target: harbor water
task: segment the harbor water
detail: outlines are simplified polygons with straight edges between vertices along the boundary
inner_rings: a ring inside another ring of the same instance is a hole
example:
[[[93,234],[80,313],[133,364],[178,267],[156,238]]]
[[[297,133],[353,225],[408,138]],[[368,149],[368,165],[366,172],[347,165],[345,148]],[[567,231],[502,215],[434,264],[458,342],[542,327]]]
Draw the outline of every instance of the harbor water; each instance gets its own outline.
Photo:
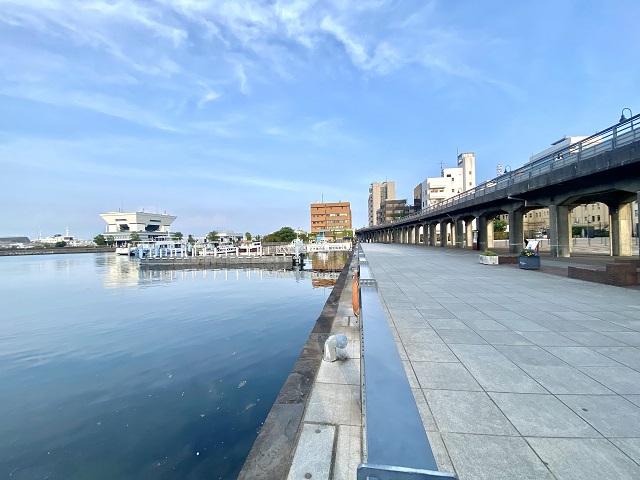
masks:
[[[0,479],[235,479],[277,395],[300,352],[330,292],[330,283],[314,289],[311,276],[303,272],[255,270],[140,270],[135,260],[108,254],[0,257]]]

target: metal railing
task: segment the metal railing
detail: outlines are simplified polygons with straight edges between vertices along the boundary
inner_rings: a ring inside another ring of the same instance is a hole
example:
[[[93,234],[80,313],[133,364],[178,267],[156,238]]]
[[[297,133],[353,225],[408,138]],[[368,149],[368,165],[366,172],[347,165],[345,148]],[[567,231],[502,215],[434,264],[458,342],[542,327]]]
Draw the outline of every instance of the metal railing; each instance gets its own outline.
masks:
[[[439,472],[408,380],[378,295],[377,284],[370,271],[363,252],[359,246],[359,292],[361,328],[361,393],[364,421],[364,463],[358,466],[357,480],[431,480],[456,479],[455,474]]]
[[[474,188],[460,193],[420,211],[406,216],[394,221],[379,224],[374,227],[365,227],[359,231],[365,231],[369,228],[377,230],[381,227],[390,226],[406,223],[408,220],[424,218],[467,201],[480,198],[488,194],[499,191],[562,167],[573,164],[607,151],[624,146],[640,139],[640,115],[636,115],[582,140],[527,164],[520,168],[506,173],[493,179],[484,182]]]

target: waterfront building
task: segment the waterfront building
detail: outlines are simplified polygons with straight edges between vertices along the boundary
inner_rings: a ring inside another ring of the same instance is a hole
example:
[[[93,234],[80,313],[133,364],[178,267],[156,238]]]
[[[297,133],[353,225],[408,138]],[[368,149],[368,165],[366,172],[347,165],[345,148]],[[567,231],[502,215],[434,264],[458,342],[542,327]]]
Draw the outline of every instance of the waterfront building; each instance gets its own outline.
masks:
[[[465,191],[476,187],[476,179],[475,156],[473,152],[466,152],[458,155],[457,163],[457,167],[453,168],[442,168],[440,177],[430,177],[414,188],[414,205],[419,205],[420,209],[424,209]]]
[[[352,216],[349,202],[342,202],[324,203],[318,202],[310,205],[310,211],[311,233],[316,235],[323,232],[325,236],[329,234],[334,234],[338,235],[345,230],[352,230]]]
[[[388,223],[414,212],[414,206],[407,204],[407,199],[387,199],[381,203],[380,208],[376,211],[377,223],[378,224]]]
[[[395,182],[391,182],[385,181],[386,182],[379,183],[375,182],[371,183],[369,190],[368,205],[368,216],[369,226],[373,226],[378,224],[377,213],[380,208],[383,201],[390,200],[395,200]]]
[[[177,217],[173,215],[143,212],[111,212],[99,214],[107,224],[104,235],[113,237],[117,245],[123,245],[130,242],[131,234],[136,233],[141,241],[152,241],[162,237],[167,237],[170,233],[170,226]]]

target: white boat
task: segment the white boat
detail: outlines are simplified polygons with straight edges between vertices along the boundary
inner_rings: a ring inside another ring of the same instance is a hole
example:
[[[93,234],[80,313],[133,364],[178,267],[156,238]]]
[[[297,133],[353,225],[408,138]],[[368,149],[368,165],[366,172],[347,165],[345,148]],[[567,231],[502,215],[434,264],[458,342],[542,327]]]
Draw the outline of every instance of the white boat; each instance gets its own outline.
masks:
[[[132,249],[130,246],[126,245],[122,246],[116,247],[115,253],[118,255],[130,256],[133,255]]]

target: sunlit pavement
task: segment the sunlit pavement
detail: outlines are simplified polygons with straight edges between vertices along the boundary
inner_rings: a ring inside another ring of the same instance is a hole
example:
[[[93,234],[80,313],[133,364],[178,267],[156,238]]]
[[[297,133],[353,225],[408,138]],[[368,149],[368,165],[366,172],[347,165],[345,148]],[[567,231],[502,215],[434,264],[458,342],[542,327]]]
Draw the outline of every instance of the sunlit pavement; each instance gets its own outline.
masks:
[[[508,266],[480,265],[472,252],[411,245],[362,244],[378,288],[440,470],[456,472],[460,479],[570,479],[599,478],[640,479],[640,295],[633,289],[613,287]],[[547,263],[563,264],[563,260],[548,259]],[[590,261],[574,258],[573,263]]]

